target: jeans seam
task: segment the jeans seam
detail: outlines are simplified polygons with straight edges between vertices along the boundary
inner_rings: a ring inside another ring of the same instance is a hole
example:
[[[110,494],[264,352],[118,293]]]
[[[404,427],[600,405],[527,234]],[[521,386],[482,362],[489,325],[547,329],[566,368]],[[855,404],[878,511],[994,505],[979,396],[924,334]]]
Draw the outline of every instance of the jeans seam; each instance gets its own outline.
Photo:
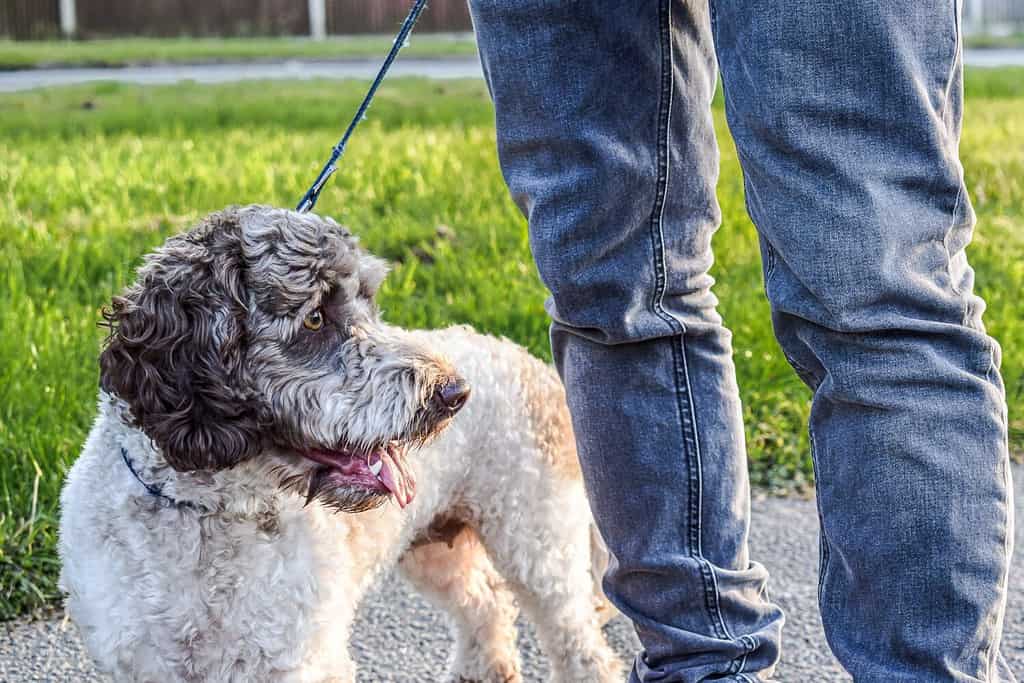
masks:
[[[947,118],[953,93],[953,84],[958,62],[962,57],[962,46],[961,23],[959,0],[952,0],[955,46],[946,79],[945,90],[942,105],[942,109],[939,115],[940,120],[947,125],[948,132],[953,133],[947,123]],[[952,211],[950,226],[942,240],[942,245],[946,255],[947,273],[949,278],[950,288],[955,295],[962,296],[962,291],[954,276],[952,258],[947,240],[952,233],[958,222],[957,218],[964,199],[965,189],[964,171],[962,165],[958,161],[959,171],[959,183]],[[964,326],[969,327],[973,308],[970,297],[964,297],[963,313],[961,322]]]
[[[946,274],[949,280],[950,290],[959,297],[963,293],[954,276],[952,260],[953,256],[949,247],[949,240],[958,224],[958,216],[963,202],[965,191],[965,182],[963,166],[959,164],[959,173],[957,193],[951,210],[949,225],[940,242],[946,257]],[[963,325],[969,326],[972,306],[969,297],[965,297],[964,307],[961,321]]]
[[[952,256],[949,247],[948,240],[958,223],[958,215],[962,204],[964,192],[964,184],[963,171],[961,166],[960,174],[959,185],[952,210],[950,224],[942,241],[942,246],[946,255],[947,275],[949,278],[950,287],[954,294],[961,295],[962,291],[955,279],[953,271]],[[970,305],[965,303],[963,321],[966,325],[970,312]]]
[[[684,446],[687,452],[687,462],[690,505],[688,537],[690,555],[698,560],[705,596],[705,604],[711,626],[717,638],[735,640],[728,630],[721,612],[716,578],[709,562],[703,557],[700,532],[702,499],[701,470],[692,397],[685,355],[684,324],[664,310],[663,301],[667,280],[665,260],[663,222],[666,196],[669,183],[669,153],[671,130],[671,111],[674,92],[672,76],[673,64],[671,38],[671,0],[662,0],[659,4],[659,38],[661,46],[661,69],[657,148],[658,175],[654,206],[651,217],[651,233],[656,279],[652,303],[652,309],[679,338],[679,345],[672,344],[674,378]]]
[[[715,623],[716,634],[721,638],[727,638],[731,640],[738,640],[730,632],[725,623],[721,611],[717,578],[711,565],[703,556],[700,544],[700,525],[699,520],[696,526],[698,538],[697,556],[705,586],[705,604],[708,611]],[[698,502],[696,508],[698,516],[702,507],[702,497],[698,495]],[[698,490],[700,490],[700,469],[698,465]],[[734,670],[734,665],[730,664],[730,671]],[[736,665],[735,670],[738,671],[740,667]],[[742,666],[742,662],[738,663]]]
[[[714,0],[708,1],[709,19],[713,42],[716,47],[714,51],[716,62],[718,62],[718,50],[717,48],[720,44],[719,38],[718,21],[716,5]],[[721,72],[721,66],[719,62],[719,72]]]
[[[982,679],[987,681],[996,679],[991,678],[994,672],[998,674],[998,665],[997,660],[1000,654],[995,637],[996,633],[1002,633],[1009,593],[1009,570],[1012,557],[1014,529],[1010,526],[1015,523],[1013,508],[1013,485],[1011,469],[1008,462],[1005,468],[1003,480],[1004,488],[1004,500],[1007,511],[1003,518],[1003,545],[1005,560],[999,582],[999,587],[1001,595],[1001,606],[995,613],[995,622],[992,626],[992,633],[987,644],[979,653],[981,659],[987,670]]]
[[[657,148],[657,172],[655,202],[652,209],[650,229],[655,270],[655,287],[652,296],[651,306],[656,315],[664,321],[673,334],[683,334],[685,328],[679,320],[665,312],[663,302],[667,281],[665,256],[663,223],[670,169],[668,161],[668,150],[670,145],[671,117],[671,107],[674,94],[671,73],[671,47],[667,24],[670,24],[671,4],[665,0],[659,2],[659,37],[662,47],[660,94],[658,113],[656,142]]]
[[[744,634],[737,639],[743,644],[744,650],[743,656],[738,660],[738,664],[735,669],[735,673],[744,678],[743,670],[747,662],[749,655],[756,648],[756,641],[748,635]]]
[[[1005,618],[1010,588],[1009,583],[1009,575],[1013,552],[1014,536],[1014,527],[1015,523],[1013,507],[1014,503],[1012,473],[1009,463],[1007,461],[1004,476],[1004,499],[1006,503],[1007,511],[1004,517],[1004,551],[1005,559],[1001,581],[1002,591],[1002,603],[1000,612],[1000,628],[996,629],[998,633],[1005,622]],[[998,649],[993,656],[992,665],[997,668],[996,659],[999,655]]]
[[[765,244],[766,260],[765,272],[766,284],[766,291],[767,289],[767,280],[773,276],[775,269],[777,256],[774,247],[766,240]]]
[[[816,506],[819,524],[820,536],[818,588],[817,593],[820,612],[824,613],[824,585],[829,559],[829,548],[821,505],[821,495],[816,495]],[[810,444],[812,466],[814,473],[816,487],[822,484],[818,475],[818,455],[813,428],[808,428]]]
[[[962,54],[962,43],[960,5],[960,0],[952,0],[955,46],[947,76],[942,108],[939,119],[945,123],[949,108],[952,92],[953,77],[959,60]]]
[[[664,320],[679,338],[679,345],[672,345],[674,383],[688,474],[689,522],[686,532],[690,555],[698,560],[704,591],[705,606],[716,637],[725,638],[724,633],[715,620],[717,597],[708,585],[714,578],[702,558],[700,528],[701,487],[699,462],[694,468],[695,439],[687,408],[691,405],[685,366],[684,324],[664,310],[663,301],[667,278],[665,262],[663,218],[670,173],[668,160],[671,136],[671,111],[674,92],[672,77],[671,16],[671,0],[660,0],[659,5],[659,38],[661,46],[661,71],[657,158],[658,168],[658,186],[656,192],[656,204],[652,213],[652,240],[655,245],[656,287],[652,304],[656,314]]]
[[[777,265],[778,255],[775,249],[765,234],[760,228],[751,211],[750,206],[749,199],[745,200],[750,219],[755,225],[758,235],[764,246],[763,285],[765,295],[771,302],[771,284],[775,271]],[[752,190],[748,179],[745,175],[743,179],[744,196],[748,198],[752,195]]]
[[[995,378],[998,374],[999,370],[996,358],[997,354],[996,347],[996,343],[993,339],[989,339],[987,344],[989,361],[985,376],[986,381],[990,384],[996,384]],[[1001,416],[1004,427],[1007,427],[1007,420]]]

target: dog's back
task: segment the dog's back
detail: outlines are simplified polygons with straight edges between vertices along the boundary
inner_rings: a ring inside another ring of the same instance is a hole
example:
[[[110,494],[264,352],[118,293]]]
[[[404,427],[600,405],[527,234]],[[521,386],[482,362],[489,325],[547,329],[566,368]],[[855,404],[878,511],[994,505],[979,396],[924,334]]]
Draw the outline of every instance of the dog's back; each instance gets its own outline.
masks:
[[[521,509],[527,501],[506,499],[508,492],[531,491],[534,495],[528,503],[540,517],[549,514],[567,521],[576,514],[582,527],[589,529],[588,544],[584,554],[589,557],[595,607],[602,625],[618,613],[604,595],[601,582],[609,560],[608,551],[591,519],[589,508],[583,498],[582,477],[564,389],[554,367],[530,354],[526,349],[506,339],[479,333],[468,326],[461,325],[438,330],[425,330],[416,332],[433,347],[443,351],[476,389],[462,416],[463,429],[442,436],[437,445],[441,459],[451,451],[444,440],[459,437],[467,430],[477,429],[474,463],[457,465],[461,477],[467,477],[455,487],[471,498],[492,501],[506,513]],[[556,508],[568,499],[572,503],[563,509]],[[462,508],[461,501],[455,501],[454,508]]]

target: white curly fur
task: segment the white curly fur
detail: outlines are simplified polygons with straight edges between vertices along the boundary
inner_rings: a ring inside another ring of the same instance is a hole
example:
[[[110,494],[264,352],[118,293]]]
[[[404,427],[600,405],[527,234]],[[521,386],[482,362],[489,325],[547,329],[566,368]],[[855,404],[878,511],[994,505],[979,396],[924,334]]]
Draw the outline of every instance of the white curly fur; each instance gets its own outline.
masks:
[[[557,681],[621,681],[620,665],[599,630],[608,609],[594,589],[592,562],[600,566],[601,553],[592,554],[592,521],[576,465],[561,388],[554,371],[512,343],[455,327],[408,334],[447,358],[474,389],[470,401],[445,432],[409,457],[419,494],[405,511],[393,503],[358,514],[337,513],[316,501],[305,507],[299,494],[281,488],[270,457],[259,456],[217,472],[179,472],[168,467],[145,434],[128,422],[123,402],[101,392],[97,418],[82,453],[69,474],[61,499],[60,549],[66,606],[98,666],[119,681],[354,681],[356,672],[347,647],[358,603],[375,578],[394,565],[452,616],[457,636],[449,673],[451,680],[520,681],[514,623],[518,603],[534,622]],[[164,492],[179,500],[197,502],[214,512],[170,506],[146,492],[121,460],[123,447],[145,481],[163,484]]]

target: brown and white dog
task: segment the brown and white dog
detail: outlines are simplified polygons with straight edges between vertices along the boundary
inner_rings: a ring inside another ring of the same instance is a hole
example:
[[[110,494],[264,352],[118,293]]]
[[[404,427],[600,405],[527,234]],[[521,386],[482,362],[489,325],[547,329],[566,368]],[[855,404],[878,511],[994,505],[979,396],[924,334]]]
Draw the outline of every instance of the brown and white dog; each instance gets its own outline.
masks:
[[[61,495],[60,549],[66,605],[97,665],[120,681],[353,681],[356,673],[347,648],[358,603],[376,576],[394,566],[453,617],[457,634],[449,675],[453,680],[519,681],[514,622],[520,605],[533,620],[558,681],[621,681],[620,665],[599,630],[609,611],[597,584],[605,556],[592,530],[561,386],[553,370],[511,343],[458,327],[435,331],[405,331],[381,322],[373,298],[386,273],[385,263],[360,249],[354,237],[328,218],[252,205],[213,214],[191,231],[171,239],[147,258],[132,286],[105,312],[112,331],[101,356],[99,414]]]

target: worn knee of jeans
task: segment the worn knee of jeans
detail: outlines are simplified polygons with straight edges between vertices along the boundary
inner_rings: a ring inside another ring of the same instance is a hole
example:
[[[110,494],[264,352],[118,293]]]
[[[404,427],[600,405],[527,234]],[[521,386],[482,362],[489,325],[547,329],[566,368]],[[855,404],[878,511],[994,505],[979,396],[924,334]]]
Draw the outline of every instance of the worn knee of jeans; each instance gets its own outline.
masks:
[[[832,391],[870,390],[888,382],[923,383],[948,373],[964,372],[998,388],[999,345],[985,334],[982,317],[985,302],[973,293],[974,275],[963,254],[973,218],[968,204],[952,220],[927,239],[881,239],[853,259],[850,254],[830,254],[824,243],[809,246],[820,251],[814,256],[803,254],[783,256],[768,243],[764,245],[766,288],[771,305],[776,334],[791,363],[803,380],[816,389],[827,376]],[[856,246],[839,237],[830,239],[833,246],[846,252]],[[960,248],[950,251],[950,244],[958,244]]]
[[[545,270],[545,251],[553,247],[534,237],[534,251],[544,282],[552,294],[545,306],[554,323],[568,332],[602,344],[630,343],[686,333],[694,336],[712,328],[718,333],[725,333],[716,310],[717,300],[711,290],[712,279],[703,268],[686,275],[683,269],[667,273],[661,255],[647,244],[637,245],[614,245],[609,249],[600,249],[568,255],[563,252],[556,265]]]

